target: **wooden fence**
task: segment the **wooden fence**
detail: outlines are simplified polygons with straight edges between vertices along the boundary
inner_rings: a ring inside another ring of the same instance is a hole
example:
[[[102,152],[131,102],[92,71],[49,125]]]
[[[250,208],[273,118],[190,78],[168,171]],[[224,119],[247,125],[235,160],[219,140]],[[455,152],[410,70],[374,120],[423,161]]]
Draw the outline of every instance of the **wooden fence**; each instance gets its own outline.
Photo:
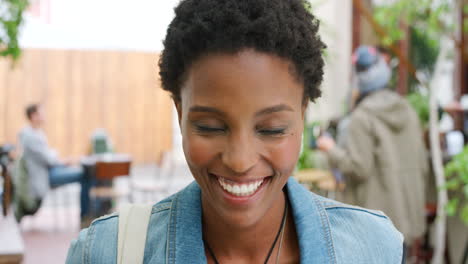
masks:
[[[10,61],[0,59],[0,144],[7,142],[13,143],[17,142],[17,134],[26,123],[24,110],[27,105],[34,102],[41,102],[44,106],[47,120],[45,130],[51,146],[58,150],[62,156],[80,156],[88,153],[90,146],[90,137],[95,129],[104,128],[108,133],[117,151],[131,154],[136,162],[153,162],[158,160],[162,151],[170,150],[172,133],[172,102],[168,94],[160,88],[157,66],[158,55],[152,53],[99,51],[52,50],[27,49],[21,59],[13,69]]]

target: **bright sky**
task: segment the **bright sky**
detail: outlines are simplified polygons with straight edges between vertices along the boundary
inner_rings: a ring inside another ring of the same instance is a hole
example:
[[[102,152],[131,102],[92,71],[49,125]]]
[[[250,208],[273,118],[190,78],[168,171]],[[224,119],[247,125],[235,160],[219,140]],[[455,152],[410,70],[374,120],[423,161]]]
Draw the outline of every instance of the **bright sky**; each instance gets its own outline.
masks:
[[[173,17],[173,9],[179,0],[36,0],[36,9],[25,16],[25,20],[20,39],[22,47],[80,49],[98,49],[160,51],[162,47],[162,40],[165,35],[166,29]]]
[[[25,14],[25,20],[20,37],[20,45],[25,48],[85,49],[161,51],[167,27],[174,15],[173,9],[180,0],[31,0],[30,10]],[[327,13],[334,14],[333,5],[323,8]],[[326,27],[330,23],[324,23],[322,28],[326,31],[333,31]],[[312,4],[323,3],[323,0],[312,0]],[[317,14],[320,19],[325,18]]]

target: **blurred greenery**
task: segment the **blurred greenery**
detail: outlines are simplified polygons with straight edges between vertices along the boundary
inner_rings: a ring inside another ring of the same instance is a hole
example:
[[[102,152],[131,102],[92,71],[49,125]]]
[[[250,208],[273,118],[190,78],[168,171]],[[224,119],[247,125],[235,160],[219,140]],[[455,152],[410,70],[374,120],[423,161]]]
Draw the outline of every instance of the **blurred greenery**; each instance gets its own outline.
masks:
[[[421,124],[423,128],[427,128],[429,121],[430,112],[429,107],[429,97],[418,92],[414,92],[410,94],[405,97],[416,112],[421,122]]]
[[[315,141],[319,135],[316,135],[316,131],[320,128],[320,122],[313,122],[304,126],[303,138],[302,143],[302,151],[299,158],[297,165],[297,169],[299,170],[313,168],[317,168],[316,159],[316,150],[313,149],[316,143]]]
[[[454,8],[457,8],[453,1],[449,0],[442,0],[438,1],[428,0],[397,0],[393,1],[388,1],[387,4],[375,7],[374,14],[375,20],[385,29],[387,36],[382,41],[382,45],[389,46],[400,40],[405,36],[400,26],[402,22],[408,25],[421,36],[426,36],[426,38],[433,39],[436,43],[440,38],[440,36],[455,29],[454,20],[447,19],[450,15]]]
[[[404,35],[401,25],[403,23],[408,25],[410,34],[409,43],[410,47],[409,54],[409,60],[418,72],[425,72],[427,76],[431,76],[439,53],[441,36],[446,36],[455,40],[456,19],[453,18],[453,11],[457,12],[458,8],[455,1],[449,0],[442,0],[438,1],[428,0],[396,0],[394,1],[388,1],[386,4],[375,7],[374,14],[374,18],[379,25],[384,29],[387,34],[384,38],[380,40],[383,46],[388,47],[403,39]],[[409,81],[410,92],[418,89],[418,84],[416,80],[410,76]],[[468,33],[468,17],[463,22],[464,31]],[[464,4],[464,12],[468,13],[468,4]]]
[[[20,27],[23,21],[23,13],[28,6],[29,3],[28,0],[0,0],[0,57],[9,57],[13,59],[13,60],[17,60],[21,54],[21,50],[19,46],[18,39]]]
[[[468,146],[465,146],[462,152],[453,157],[453,158],[445,167],[445,173],[447,180],[445,186],[442,187],[446,189],[452,194],[453,198],[450,199],[446,207],[447,214],[450,216],[455,216],[459,211],[459,216],[466,225],[468,225]]]
[[[468,32],[468,18],[465,18],[463,22],[464,30],[466,32]],[[464,12],[467,16],[468,14],[468,4],[464,5]]]
[[[300,170],[311,168],[313,168],[315,167],[314,160],[314,151],[307,147],[304,147],[298,161],[297,165],[297,169]]]
[[[409,53],[409,59],[415,67],[417,71],[422,71],[432,75],[439,54],[440,46],[439,39],[432,38],[424,32],[413,27],[409,27],[410,35],[410,40],[409,44],[410,48]],[[419,83],[413,78],[409,78],[409,86],[411,91],[415,91]]]

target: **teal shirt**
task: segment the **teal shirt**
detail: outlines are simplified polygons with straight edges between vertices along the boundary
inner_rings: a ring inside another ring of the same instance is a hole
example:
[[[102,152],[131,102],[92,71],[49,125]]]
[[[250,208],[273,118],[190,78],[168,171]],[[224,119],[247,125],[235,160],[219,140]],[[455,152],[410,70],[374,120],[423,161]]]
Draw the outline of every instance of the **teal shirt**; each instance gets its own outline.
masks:
[[[301,263],[321,263],[325,264],[340,263],[349,263],[356,264],[361,263],[398,264],[402,263],[403,253],[403,236],[395,228],[390,219],[381,212],[348,205],[324,198],[310,192],[290,177],[286,186],[298,237]],[[206,263],[205,251],[202,239],[201,192],[198,183],[194,182],[186,188],[174,195],[154,205],[149,225],[145,250],[144,263]],[[97,219],[89,228],[81,231],[77,240],[73,241],[68,253],[67,264],[90,263],[116,263],[117,251],[118,215],[114,214]]]

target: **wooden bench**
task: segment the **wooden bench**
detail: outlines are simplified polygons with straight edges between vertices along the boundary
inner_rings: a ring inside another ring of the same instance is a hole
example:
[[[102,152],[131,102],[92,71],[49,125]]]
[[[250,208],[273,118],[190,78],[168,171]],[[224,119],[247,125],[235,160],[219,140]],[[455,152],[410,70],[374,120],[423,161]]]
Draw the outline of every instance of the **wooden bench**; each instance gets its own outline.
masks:
[[[24,252],[24,244],[21,235],[19,227],[15,220],[13,215],[10,210],[10,213],[6,217],[0,216],[0,264],[19,264],[23,260]]]

